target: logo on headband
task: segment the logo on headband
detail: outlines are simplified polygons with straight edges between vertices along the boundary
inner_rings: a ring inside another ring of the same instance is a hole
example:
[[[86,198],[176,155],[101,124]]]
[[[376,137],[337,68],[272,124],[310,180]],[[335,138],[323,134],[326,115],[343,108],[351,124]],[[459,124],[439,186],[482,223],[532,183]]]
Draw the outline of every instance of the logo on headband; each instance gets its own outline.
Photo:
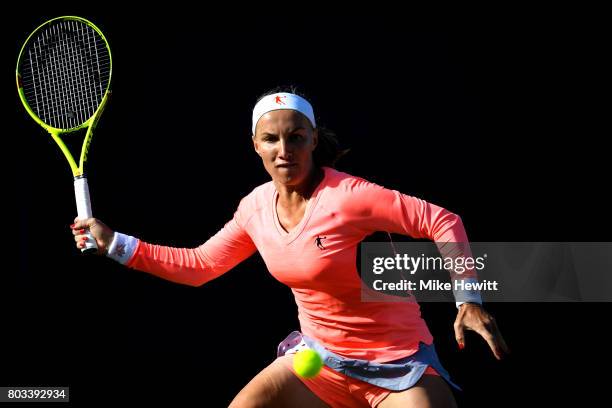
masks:
[[[279,104],[280,105],[285,105],[287,104],[280,99],[282,98],[286,98],[286,96],[282,96],[278,95],[275,98],[275,103]]]

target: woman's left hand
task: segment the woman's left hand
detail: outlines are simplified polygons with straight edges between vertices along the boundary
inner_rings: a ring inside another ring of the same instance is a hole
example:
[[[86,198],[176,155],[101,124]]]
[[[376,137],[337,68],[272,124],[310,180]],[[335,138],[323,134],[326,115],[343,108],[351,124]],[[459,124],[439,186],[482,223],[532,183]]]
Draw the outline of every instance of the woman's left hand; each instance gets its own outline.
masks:
[[[509,349],[498,328],[494,317],[487,312],[481,305],[473,303],[464,303],[459,308],[457,317],[454,324],[455,337],[460,349],[465,348],[465,343],[464,330],[471,330],[475,331],[483,337],[487,342],[493,353],[498,360],[501,360],[504,355],[509,354]]]

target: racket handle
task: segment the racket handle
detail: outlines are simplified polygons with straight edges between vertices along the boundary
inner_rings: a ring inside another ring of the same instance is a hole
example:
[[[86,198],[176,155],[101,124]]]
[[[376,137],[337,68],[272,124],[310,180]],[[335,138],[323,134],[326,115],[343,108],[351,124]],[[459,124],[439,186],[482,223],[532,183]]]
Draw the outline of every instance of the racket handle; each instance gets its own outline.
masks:
[[[75,177],[74,182],[75,195],[76,201],[78,218],[82,220],[92,217],[92,212],[89,191],[86,175],[83,175]],[[82,253],[92,253],[97,252],[97,244],[95,239],[92,235],[90,231],[87,230],[85,234],[88,239],[85,243],[85,247],[81,249]]]

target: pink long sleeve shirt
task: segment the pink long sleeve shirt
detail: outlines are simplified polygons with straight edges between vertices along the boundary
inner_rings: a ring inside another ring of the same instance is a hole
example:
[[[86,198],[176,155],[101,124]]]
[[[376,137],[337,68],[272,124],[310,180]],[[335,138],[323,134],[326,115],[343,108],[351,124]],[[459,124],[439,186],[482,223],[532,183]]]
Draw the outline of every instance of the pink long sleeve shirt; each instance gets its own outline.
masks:
[[[279,281],[290,287],[295,297],[302,332],[318,341],[331,351],[345,357],[387,362],[410,355],[417,351],[419,341],[430,344],[433,340],[416,302],[362,302],[361,297],[362,283],[356,267],[356,256],[359,243],[368,235],[377,231],[402,234],[417,238],[425,238],[438,242],[468,242],[461,218],[444,208],[324,166],[325,177],[313,193],[300,223],[288,233],[280,225],[276,212],[277,192],[272,181],[259,186],[242,199],[232,219],[215,235],[196,249],[174,248],[150,244],[137,240],[125,265],[176,282],[197,286],[220,276],[259,250],[270,273]]]

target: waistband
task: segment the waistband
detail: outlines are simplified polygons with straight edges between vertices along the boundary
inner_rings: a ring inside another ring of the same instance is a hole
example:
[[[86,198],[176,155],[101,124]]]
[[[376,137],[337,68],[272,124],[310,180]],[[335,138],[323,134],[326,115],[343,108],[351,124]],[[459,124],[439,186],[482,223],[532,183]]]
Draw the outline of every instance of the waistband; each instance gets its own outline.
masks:
[[[309,348],[318,352],[326,366],[344,375],[393,391],[400,391],[413,387],[430,365],[452,386],[461,392],[460,387],[450,380],[450,376],[440,363],[433,344],[429,345],[419,342],[419,350],[413,355],[389,362],[379,363],[366,360],[345,358],[328,350],[314,339],[305,335],[298,331],[294,331],[278,345],[277,356],[295,353],[304,348]]]

